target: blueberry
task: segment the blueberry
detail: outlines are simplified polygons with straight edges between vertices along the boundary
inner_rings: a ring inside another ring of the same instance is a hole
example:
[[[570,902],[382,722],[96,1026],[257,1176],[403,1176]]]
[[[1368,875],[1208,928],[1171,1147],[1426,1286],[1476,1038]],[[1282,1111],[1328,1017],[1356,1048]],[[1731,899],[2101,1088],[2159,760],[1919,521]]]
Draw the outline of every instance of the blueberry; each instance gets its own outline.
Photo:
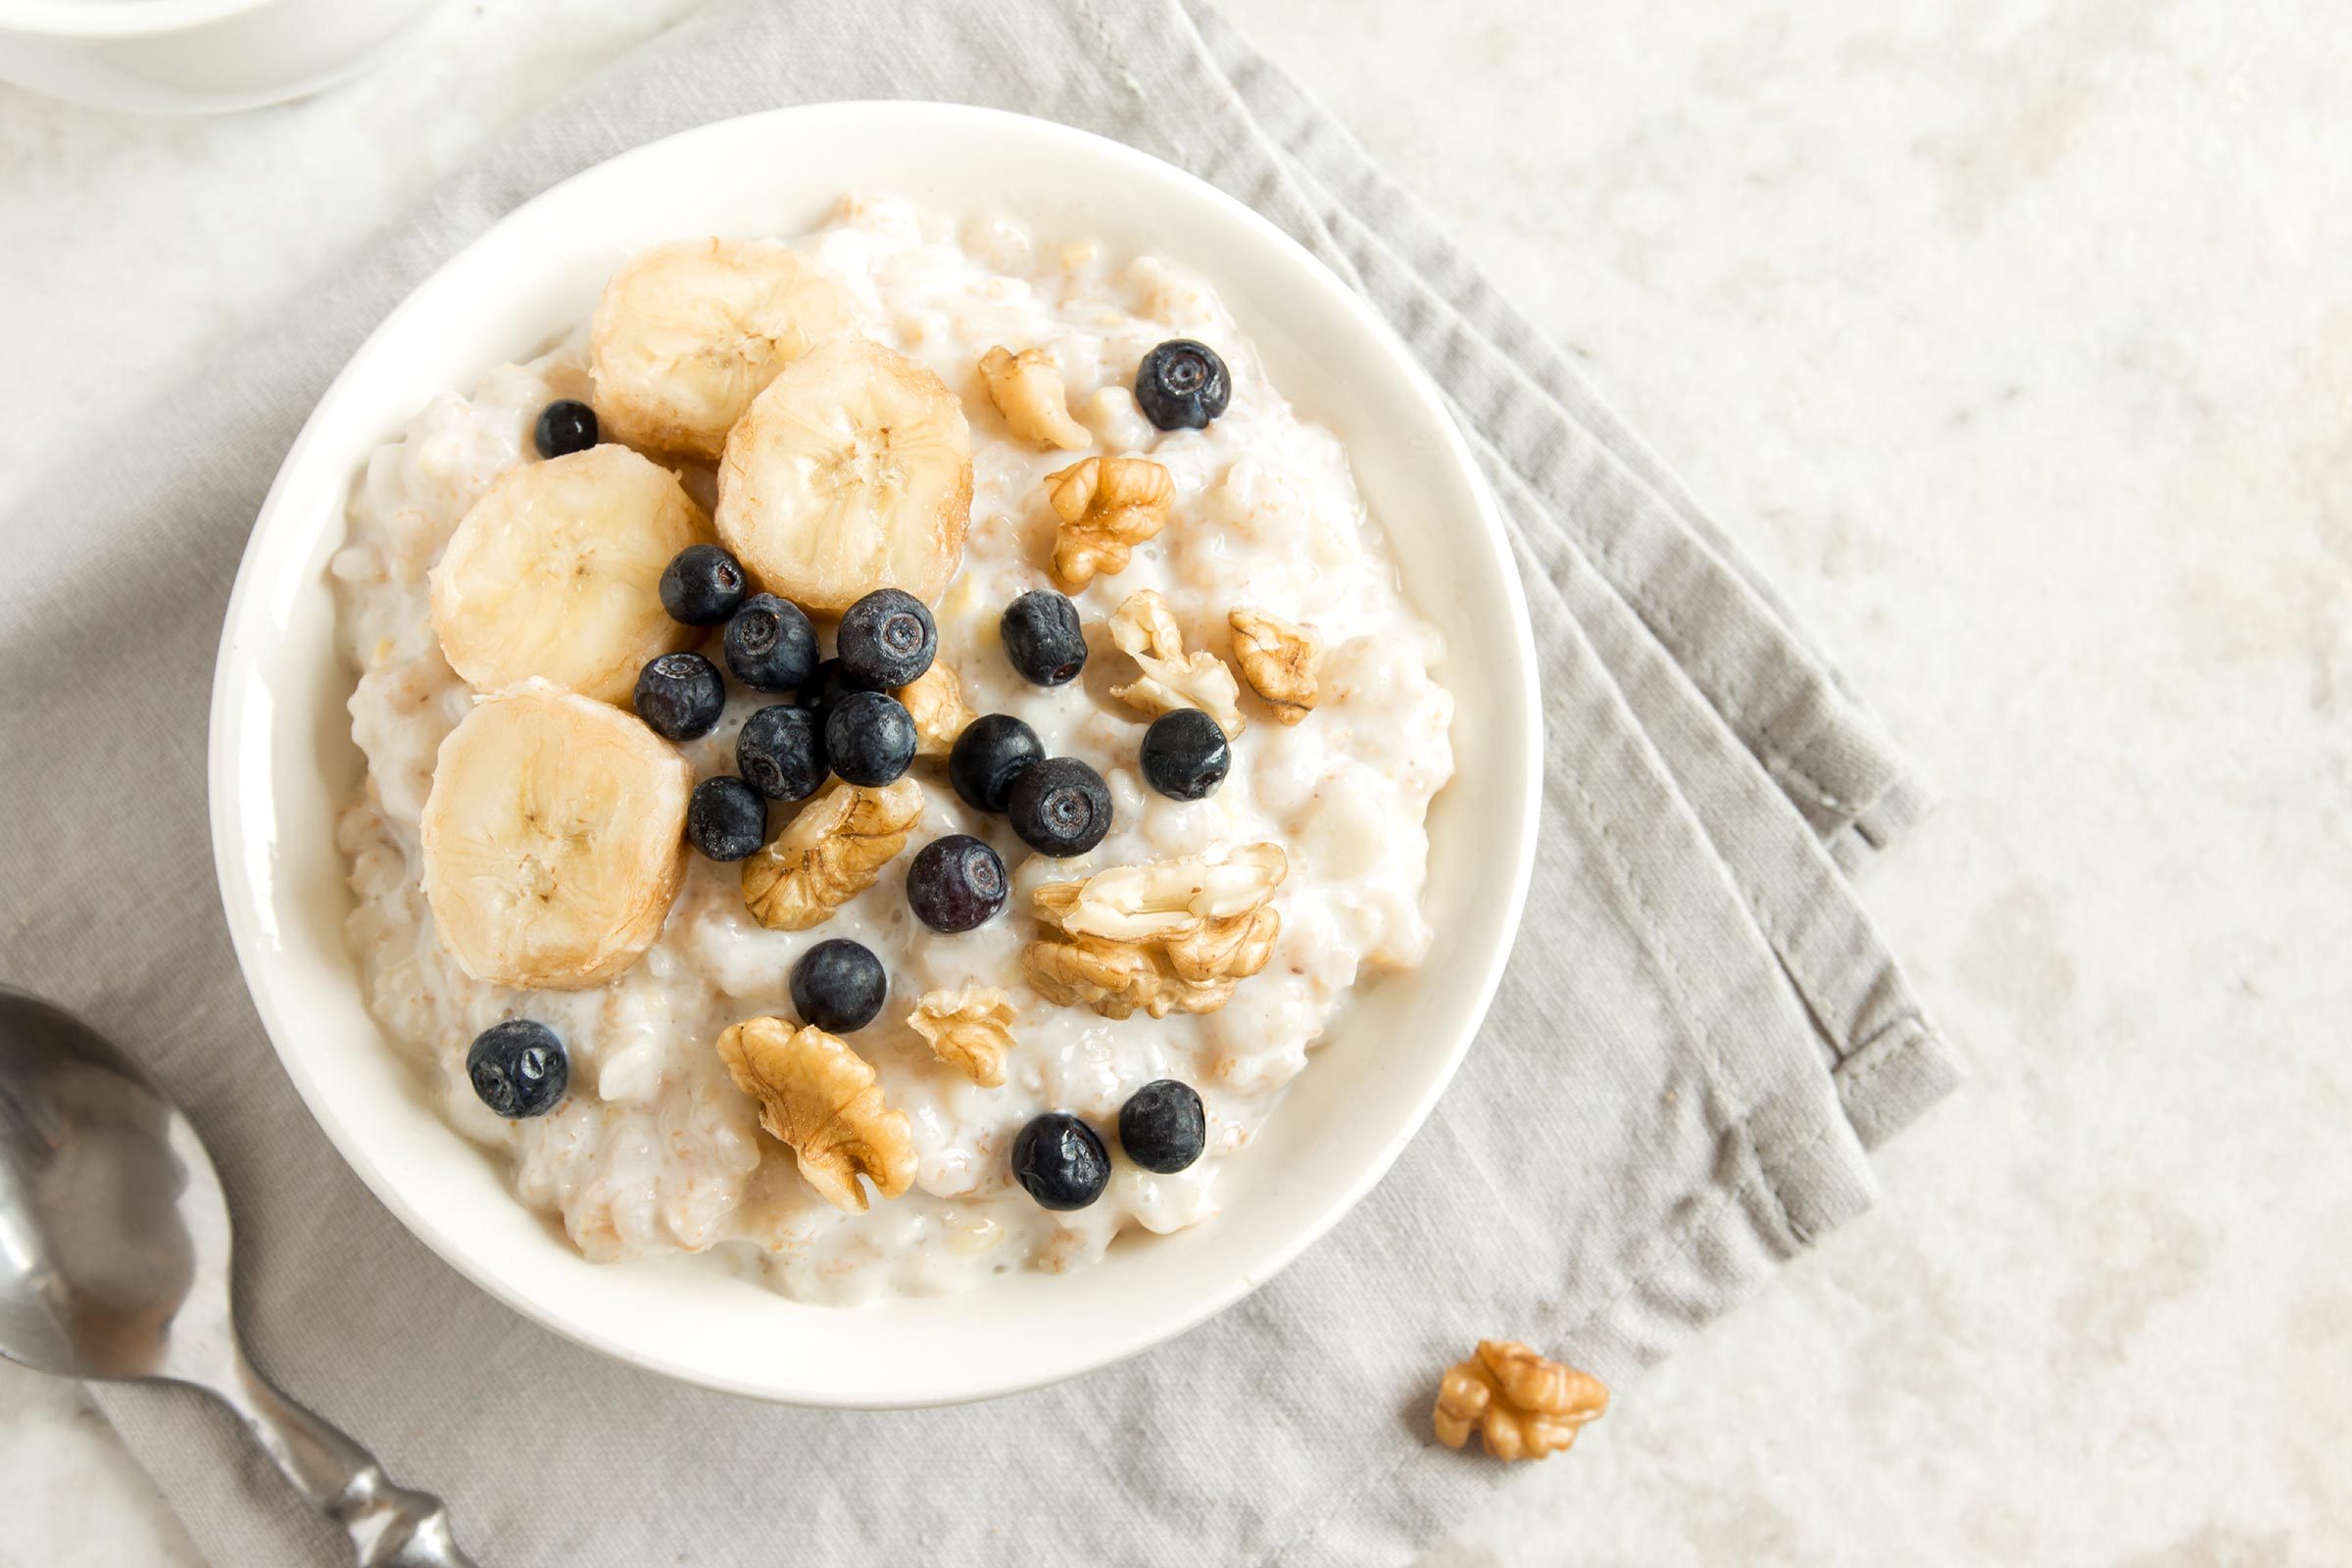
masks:
[[[988,844],[970,835],[957,834],[941,838],[925,846],[913,858],[906,876],[907,904],[920,921],[935,931],[954,934],[972,930],[1000,912],[1005,905],[1009,885],[1002,859]]]
[[[597,416],[587,403],[566,399],[553,402],[542,411],[535,424],[534,444],[542,459],[551,459],[589,449],[599,443],[599,424]]]
[[[545,1023],[513,1017],[492,1026],[476,1036],[466,1054],[468,1077],[478,1098],[495,1114],[510,1119],[534,1117],[550,1111],[564,1096],[568,1079],[568,1060],[561,1039]]]
[[[1230,743],[1216,720],[1199,709],[1183,708],[1166,712],[1151,724],[1141,745],[1140,761],[1145,780],[1158,793],[1177,801],[1197,801],[1213,794],[1229,773],[1231,762]]]
[[[658,733],[674,742],[689,741],[708,734],[717,724],[725,706],[725,686],[715,667],[706,659],[695,653],[671,653],[649,662],[641,671],[634,691],[634,708],[639,716]]]
[[[766,800],[742,778],[731,775],[717,775],[701,781],[692,792],[686,825],[687,838],[704,856],[718,861],[740,861],[759,850],[765,839]]]
[[[745,686],[763,691],[786,691],[802,687],[817,666],[817,638],[808,616],[800,608],[771,594],[750,596],[728,618],[722,638],[723,653],[730,670]]]
[[[1037,589],[1019,596],[1004,612],[1001,622],[1002,641],[1014,669],[1033,684],[1052,687],[1067,683],[1083,669],[1088,654],[1076,608],[1070,599],[1051,589]]]
[[[1036,762],[1019,773],[1006,801],[1012,828],[1021,841],[1039,854],[1065,858],[1083,854],[1101,842],[1112,823],[1112,801],[1103,780],[1090,765],[1076,759],[1056,758]]]
[[[915,681],[931,666],[937,650],[936,626],[926,605],[909,593],[887,587],[862,596],[844,612],[837,631],[837,649],[844,677],[850,684],[872,690],[894,690]]]
[[[839,696],[825,715],[823,727],[826,756],[835,774],[855,785],[883,786],[902,776],[913,759],[918,739],[909,713],[896,698],[881,692],[856,691]]]
[[[800,706],[814,712],[821,723],[840,697],[852,691],[865,689],[845,682],[839,659],[827,659],[816,665],[808,678],[798,687],[796,699]]]
[[[747,573],[735,557],[718,545],[692,544],[671,560],[659,580],[659,594],[665,611],[674,619],[688,625],[710,626],[726,621],[742,605],[748,591]]]
[[[848,939],[831,939],[812,946],[794,964],[790,979],[791,1001],[804,1022],[828,1033],[842,1034],[858,1030],[878,1015],[889,989],[885,969],[878,957],[863,945]]]
[[[1031,1119],[1016,1136],[1011,1151],[1011,1174],[1043,1208],[1059,1211],[1083,1208],[1101,1197],[1109,1176],[1108,1156],[1099,1136],[1076,1116],[1062,1112],[1048,1112]]]
[[[1133,394],[1144,414],[1158,429],[1202,428],[1226,411],[1232,391],[1226,365],[1212,349],[1195,340],[1177,339],[1160,343],[1146,355],[1139,366]]]
[[[1156,1080],[1139,1089],[1122,1106],[1118,1119],[1119,1140],[1130,1160],[1147,1170],[1166,1174],[1184,1170],[1200,1157],[1205,1144],[1205,1119],[1201,1100],[1192,1087],[1176,1080]]]
[[[953,745],[948,763],[949,778],[957,796],[976,810],[1004,812],[1012,785],[1021,772],[1046,756],[1037,733],[1023,721],[1009,714],[997,713],[981,716],[966,726]]]
[[[796,801],[808,798],[823,784],[829,768],[822,729],[813,713],[789,704],[776,704],[757,710],[745,722],[737,738],[737,771],[756,791],[771,800]]]

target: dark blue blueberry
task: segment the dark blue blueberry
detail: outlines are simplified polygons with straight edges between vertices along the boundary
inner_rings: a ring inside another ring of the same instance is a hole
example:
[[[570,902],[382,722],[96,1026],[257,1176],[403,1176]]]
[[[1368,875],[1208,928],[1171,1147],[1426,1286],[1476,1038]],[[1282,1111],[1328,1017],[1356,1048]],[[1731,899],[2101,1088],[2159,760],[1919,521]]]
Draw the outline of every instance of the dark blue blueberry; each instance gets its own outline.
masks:
[[[896,698],[881,692],[853,691],[836,698],[824,719],[825,752],[833,771],[848,782],[862,786],[884,786],[904,774],[915,755],[917,736],[909,713]]]
[[[816,713],[820,723],[829,714],[834,704],[842,696],[852,691],[868,689],[847,682],[839,659],[827,659],[817,664],[808,678],[798,687],[796,698],[800,706]]]
[[[1139,406],[1149,420],[1159,429],[1202,428],[1227,410],[1232,389],[1226,365],[1212,349],[1195,340],[1178,339],[1164,342],[1152,349],[1140,363],[1133,390]]]
[[[808,617],[800,608],[771,594],[751,595],[728,618],[722,638],[723,653],[730,670],[743,685],[760,691],[788,691],[803,686],[817,666],[817,638]]]
[[[1100,843],[1112,825],[1112,799],[1101,775],[1084,761],[1068,758],[1054,758],[1034,763],[1019,773],[1008,796],[1007,807],[1011,827],[1024,844],[1041,855],[1063,858],[1084,854]]]
[[[952,747],[948,764],[949,779],[957,796],[976,810],[1004,812],[1013,784],[1021,772],[1046,757],[1042,743],[1032,728],[1013,715],[997,713],[980,716],[965,727]]]
[[[1016,1136],[1011,1151],[1011,1170],[1015,1179],[1044,1209],[1062,1211],[1084,1208],[1101,1197],[1109,1176],[1109,1160],[1100,1137],[1078,1117],[1064,1112],[1048,1112],[1031,1119]]]
[[[467,1054],[467,1074],[478,1099],[495,1114],[510,1119],[534,1117],[550,1111],[564,1096],[568,1079],[568,1060],[561,1039],[547,1026],[534,1020],[515,1018],[497,1023],[474,1038]]]
[[[793,966],[790,979],[791,1000],[803,1022],[834,1035],[858,1030],[874,1018],[885,1002],[888,986],[886,971],[878,956],[859,943],[846,939],[830,939],[809,948]]]
[[[807,799],[823,784],[829,768],[823,733],[814,713],[789,704],[776,704],[758,710],[745,721],[737,741],[737,769],[742,778],[760,794],[771,800],[796,801]]]
[[[741,778],[731,775],[717,775],[699,782],[691,796],[686,828],[689,841],[706,857],[718,861],[740,861],[759,850],[765,840],[766,801],[760,794]]]
[[[742,605],[748,591],[748,576],[737,559],[719,545],[704,543],[689,546],[672,559],[660,578],[659,593],[666,612],[676,621],[694,626],[711,626],[726,621]]]
[[[887,587],[863,596],[844,612],[835,639],[843,676],[849,684],[872,690],[894,690],[917,680],[932,664],[938,644],[935,623],[926,606],[908,592]]]
[[[1158,1080],[1141,1087],[1121,1107],[1117,1127],[1123,1151],[1136,1165],[1157,1173],[1174,1173],[1190,1167],[1203,1152],[1206,1132],[1203,1105],[1196,1090],[1176,1080]]]
[[[671,653],[653,660],[643,667],[635,687],[634,708],[639,716],[658,733],[677,743],[707,735],[717,724],[725,706],[725,686],[715,667],[706,659],[695,653]]]
[[[552,459],[592,448],[599,442],[599,422],[593,409],[584,402],[566,399],[552,402],[540,414],[534,429],[534,446],[542,459]]]
[[[972,930],[1003,910],[1007,898],[1008,880],[1002,859],[990,846],[974,836],[959,834],[943,837],[925,846],[914,858],[907,872],[906,893],[909,906],[919,920],[935,931],[954,934]]]
[[[1229,773],[1232,759],[1228,740],[1218,723],[1200,709],[1181,708],[1165,713],[1151,723],[1142,742],[1140,760],[1146,781],[1160,794],[1176,801],[1197,801],[1213,794]]]
[[[1001,620],[1002,641],[1014,669],[1031,683],[1051,687],[1066,683],[1082,671],[1088,653],[1076,607],[1070,599],[1051,589],[1037,589],[1019,596],[1004,612]]]

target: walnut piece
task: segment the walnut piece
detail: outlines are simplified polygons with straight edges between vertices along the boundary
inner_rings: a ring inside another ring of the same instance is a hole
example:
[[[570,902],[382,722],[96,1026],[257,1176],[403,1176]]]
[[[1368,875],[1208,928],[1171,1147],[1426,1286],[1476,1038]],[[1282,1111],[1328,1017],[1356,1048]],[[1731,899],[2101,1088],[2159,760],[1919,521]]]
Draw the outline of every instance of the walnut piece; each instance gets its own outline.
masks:
[[[1287,859],[1277,845],[1259,844],[1238,849],[1213,865],[1200,856],[1105,870],[1080,882],[1044,884],[1033,894],[1033,908],[1048,932],[1023,950],[1024,974],[1045,1000],[1059,1005],[1087,1005],[1106,1017],[1123,1018],[1140,1009],[1156,1018],[1173,1012],[1205,1013],[1225,1005],[1237,982],[1264,969],[1280,930],[1280,916],[1268,903],[1287,872]]]
[[[797,1029],[781,1018],[760,1017],[732,1026],[721,1035],[716,1048],[738,1088],[760,1102],[762,1128],[795,1151],[801,1175],[827,1200],[846,1212],[865,1212],[869,1201],[857,1177],[865,1176],[886,1199],[906,1193],[916,1171],[916,1153],[907,1116],[886,1105],[873,1067],[841,1040],[811,1026]]]
[[[1142,590],[1123,600],[1107,620],[1113,644],[1135,661],[1144,672],[1134,683],[1110,688],[1112,696],[1155,715],[1188,707],[1200,709],[1216,720],[1229,739],[1239,737],[1246,724],[1238,706],[1238,685],[1230,669],[1216,656],[1202,649],[1185,655],[1182,633],[1165,600],[1153,590]]]
[[[1571,1447],[1581,1427],[1604,1413],[1610,1396],[1605,1386],[1589,1374],[1544,1358],[1523,1343],[1481,1340],[1474,1357],[1447,1369],[1442,1381],[1434,1414],[1435,1435],[1450,1447],[1461,1447],[1474,1428],[1480,1431],[1487,1453],[1500,1460],[1540,1459]]]
[[[1125,941],[1167,940],[1196,933],[1206,924],[1246,915],[1263,906],[1287,874],[1287,857],[1277,844],[1260,843],[1234,850],[1213,865],[1200,855],[1102,870],[1079,882],[1043,885],[1035,896],[1041,909],[1051,908],[1054,923],[1070,934]]]
[[[1046,1001],[1060,1005],[1086,1005],[1107,1018],[1124,1019],[1140,1009],[1154,1018],[1164,1018],[1172,1012],[1207,1013],[1226,1005],[1234,989],[1232,982],[1189,983],[1158,965],[1152,952],[1144,945],[1063,940],[1049,936],[1025,946],[1022,955],[1025,977]]]
[[[1244,608],[1229,612],[1237,662],[1248,685],[1273,708],[1277,720],[1286,725],[1298,724],[1315,705],[1322,649],[1320,639],[1311,628],[1279,619],[1260,611]]]
[[[963,700],[958,678],[945,662],[936,658],[925,673],[894,694],[909,712],[917,735],[917,756],[945,760],[961,732],[977,716]]]
[[[978,365],[990,398],[1015,436],[1043,447],[1078,450],[1091,444],[1091,434],[1068,414],[1065,386],[1043,350],[1027,349],[1015,354],[1001,346],[990,348]]]
[[[1015,1012],[1008,993],[997,988],[968,984],[956,989],[932,991],[919,998],[907,1023],[928,1041],[936,1056],[984,1087],[1000,1087],[1004,1081],[1004,1058],[1015,1042],[1010,1027]]]
[[[1166,467],[1148,460],[1130,457],[1090,458],[1046,477],[1048,499],[1060,522],[1053,560],[1054,574],[1073,593],[1085,587],[1098,575],[1115,575],[1128,565],[1134,546],[1155,536],[1166,523],[1174,494],[1174,482]]]
[[[804,930],[824,922],[839,906],[874,884],[882,866],[903,849],[924,804],[919,784],[904,776],[885,787],[869,788],[838,783],[803,808],[774,839],[744,862],[740,887],[748,909],[762,925],[775,930]]]

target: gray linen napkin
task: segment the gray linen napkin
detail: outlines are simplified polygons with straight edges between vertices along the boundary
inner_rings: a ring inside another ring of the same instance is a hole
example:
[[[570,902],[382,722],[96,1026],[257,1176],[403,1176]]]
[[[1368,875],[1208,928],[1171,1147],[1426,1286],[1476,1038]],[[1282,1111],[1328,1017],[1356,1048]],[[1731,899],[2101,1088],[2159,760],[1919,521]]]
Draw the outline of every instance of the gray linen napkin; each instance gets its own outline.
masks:
[[[797,0],[718,13],[664,38],[517,134],[232,351],[5,523],[0,628],[0,875],[11,919],[0,976],[60,997],[131,1044],[204,1127],[239,1214],[243,1316],[260,1358],[325,1413],[365,1436],[398,1477],[443,1492],[485,1564],[856,1561],[1363,1564],[1403,1562],[1505,1471],[1430,1446],[1425,1418],[1435,1371],[1483,1333],[1528,1337],[1621,1384],[1872,1197],[1866,1150],[1951,1087],[1956,1068],[1838,874],[1901,829],[1919,797],[1880,729],[1720,530],[1365,155],[1214,15],[1174,0],[1096,7],[1044,0]],[[207,672],[237,552],[275,466],[316,397],[366,332],[427,270],[513,205],[593,161],[687,124],[784,103],[858,96],[937,96],[1045,114],[1136,143],[1257,205],[1375,300],[1451,397],[1508,506],[1543,666],[1549,758],[1539,868],[1517,963],[1456,1086],[1389,1178],[1335,1234],[1248,1302],[1158,1351],[1069,1385],[978,1407],[882,1415],[771,1408],[677,1387],[600,1358],[514,1317],[436,1261],[345,1170],[277,1069],[237,977],[213,889],[202,797]],[[345,1552],[200,1396],[101,1387],[98,1399],[215,1562],[333,1565]]]

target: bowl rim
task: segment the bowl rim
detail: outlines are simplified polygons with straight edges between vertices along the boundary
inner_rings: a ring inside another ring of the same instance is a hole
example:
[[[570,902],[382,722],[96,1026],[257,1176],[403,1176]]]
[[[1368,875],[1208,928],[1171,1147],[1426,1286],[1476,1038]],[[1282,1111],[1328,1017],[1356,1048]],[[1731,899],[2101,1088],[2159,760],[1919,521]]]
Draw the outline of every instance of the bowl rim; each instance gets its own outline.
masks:
[[[105,4],[83,0],[0,0],[0,25],[58,39],[136,39],[162,36],[227,20],[275,4],[278,0],[105,0]]]
[[[308,1109],[348,1166],[408,1230],[457,1272],[518,1315],[609,1357],[690,1384],[774,1402],[879,1410],[969,1402],[1025,1392],[1087,1374],[1175,1339],[1254,1293],[1327,1234],[1385,1177],[1447,1090],[1486,1020],[1508,961],[1530,889],[1542,796],[1544,730],[1532,622],[1499,503],[1435,382],[1371,304],[1267,218],[1207,181],[1123,142],[1052,121],[1002,110],[926,100],[858,99],[792,106],[715,121],[641,144],[572,174],[516,207],[453,252],[393,308],[337,371],[290,446],[256,516],[226,608],[211,695],[207,770],[216,877],[241,974],[274,1052]],[[311,466],[329,411],[386,342],[400,335],[449,272],[492,238],[529,224],[568,187],[624,166],[679,156],[697,140],[741,134],[748,122],[785,122],[816,117],[932,120],[934,133],[976,124],[1013,127],[1127,166],[1141,177],[1175,181],[1272,247],[1313,287],[1322,290],[1369,336],[1424,411],[1475,506],[1480,535],[1499,566],[1521,671],[1515,702],[1497,704],[1497,732],[1522,737],[1521,813],[1491,888],[1503,901],[1498,940],[1487,954],[1446,1056],[1379,1151],[1345,1185],[1337,1185],[1256,1264],[1142,1332],[1106,1335],[1100,1346],[1035,1375],[976,1373],[967,1384],[938,1394],[851,1397],[763,1378],[737,1378],[668,1356],[657,1346],[607,1336],[554,1311],[470,1251],[408,1200],[397,1179],[372,1158],[362,1137],[336,1114],[307,1055],[285,1044],[293,1036],[276,982],[238,805],[246,758],[237,741],[249,720],[260,659],[237,633],[252,614],[260,563],[282,528],[270,527],[290,476]]]

